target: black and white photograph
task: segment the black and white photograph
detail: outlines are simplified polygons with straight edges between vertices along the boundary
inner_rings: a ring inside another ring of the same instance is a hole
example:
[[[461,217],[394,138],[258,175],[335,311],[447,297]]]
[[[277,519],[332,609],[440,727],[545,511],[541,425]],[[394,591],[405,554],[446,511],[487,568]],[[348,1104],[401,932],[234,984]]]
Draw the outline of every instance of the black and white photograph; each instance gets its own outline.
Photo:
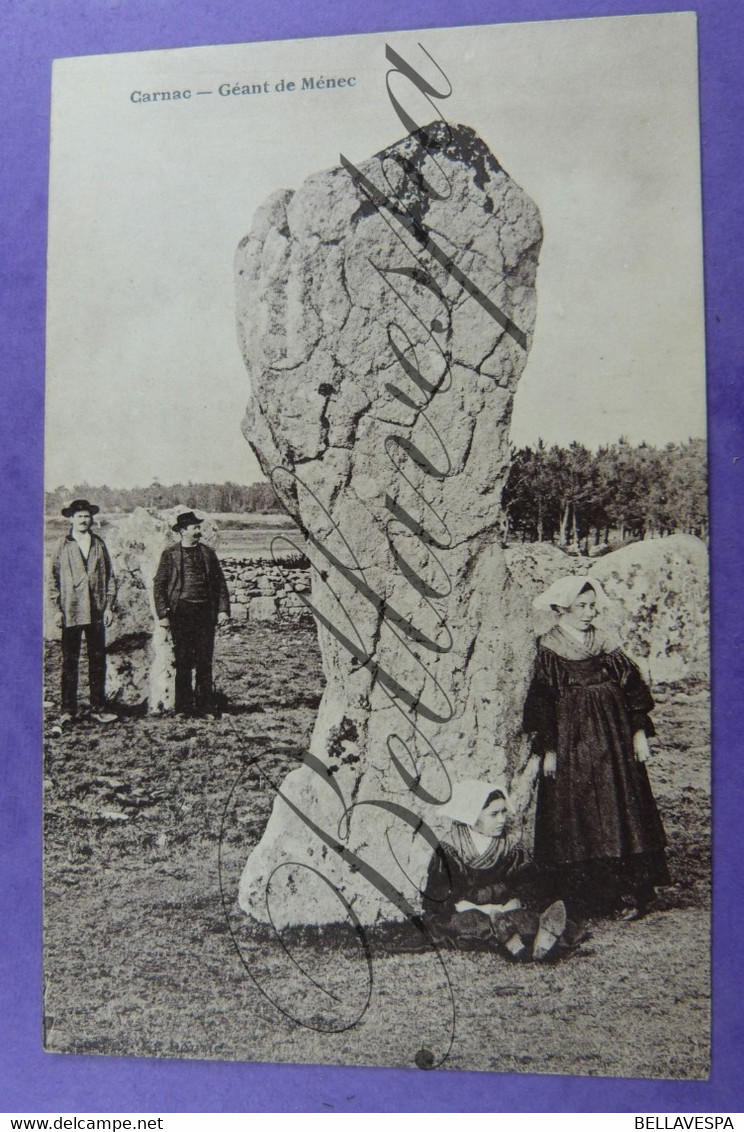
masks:
[[[706,414],[696,15],[672,13],[175,49],[55,60],[52,86],[45,433],[44,852],[44,1049],[59,1053],[663,1079],[706,1079],[710,1071],[710,708]]]

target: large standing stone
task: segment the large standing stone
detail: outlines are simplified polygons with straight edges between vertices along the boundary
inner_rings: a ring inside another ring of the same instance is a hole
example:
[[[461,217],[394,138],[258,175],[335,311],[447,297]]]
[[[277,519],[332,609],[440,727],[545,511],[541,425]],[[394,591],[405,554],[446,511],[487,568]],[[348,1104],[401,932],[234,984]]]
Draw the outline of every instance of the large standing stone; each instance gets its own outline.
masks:
[[[560,577],[578,573],[598,580],[610,602],[599,613],[596,625],[617,639],[651,684],[666,684],[687,679],[707,680],[709,672],[708,552],[705,543],[692,535],[676,534],[668,537],[643,540],[626,546],[593,560],[566,553],[549,543],[513,544],[505,552],[509,579],[505,607],[510,639],[515,643],[514,663],[524,674],[525,687],[529,678],[534,640],[556,624],[553,612],[533,610],[534,598]],[[529,651],[524,653],[524,626],[531,627]]]
[[[607,623],[616,629],[629,654],[636,660],[647,678],[656,683],[669,683],[691,678],[707,679],[709,675],[709,618],[708,555],[706,545],[695,536],[679,534],[665,538],[646,540],[622,548],[598,560],[588,572],[601,583],[612,603],[606,615]]]
[[[110,699],[130,704],[147,702],[149,710],[157,712],[173,706],[174,684],[173,654],[169,634],[158,624],[154,608],[152,585],[160,555],[172,538],[167,520],[154,517],[143,508],[138,508],[108,530],[107,541],[117,579],[117,615],[107,635],[107,694]]]
[[[531,647],[528,623],[517,645],[505,629],[506,566],[500,542],[500,493],[509,463],[508,433],[513,393],[525,364],[535,318],[535,275],[542,233],[537,209],[470,129],[436,124],[398,143],[354,170],[338,168],[311,176],[297,192],[279,191],[259,210],[236,258],[238,329],[252,390],[243,430],[286,506],[307,536],[326,685],[311,743],[311,760],[284,780],[262,841],[250,856],[240,888],[241,906],[255,918],[267,918],[267,890],[275,923],[309,923],[346,919],[345,900],[364,923],[399,916],[418,904],[431,846],[416,828],[420,817],[433,821],[455,778],[503,775],[517,759],[514,735],[524,676],[513,656]]]

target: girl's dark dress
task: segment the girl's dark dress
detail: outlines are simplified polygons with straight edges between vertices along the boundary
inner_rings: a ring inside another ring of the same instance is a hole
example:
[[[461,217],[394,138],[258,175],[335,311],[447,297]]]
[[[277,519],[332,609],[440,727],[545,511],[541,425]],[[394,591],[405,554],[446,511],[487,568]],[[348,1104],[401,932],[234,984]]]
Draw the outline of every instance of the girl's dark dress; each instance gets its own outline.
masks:
[[[457,913],[455,906],[462,899],[477,905],[500,904],[514,897],[519,892],[519,883],[525,876],[526,857],[521,845],[512,837],[506,836],[495,840],[483,858],[468,863],[462,842],[467,838],[467,829],[453,830],[459,847],[443,842],[430,864],[423,900],[424,912],[432,934],[438,939],[449,939],[458,946],[467,947],[469,943],[492,941],[503,944],[516,932],[527,938],[535,935],[539,917],[531,911],[519,909],[491,919],[485,912],[475,909]]]
[[[644,764],[637,760],[633,746],[634,732],[655,733],[648,714],[655,704],[635,664],[620,650],[590,630],[584,647],[558,626],[539,641],[534,677],[525,703],[524,730],[536,734],[535,750],[541,755],[553,750],[556,754],[556,777],[541,777],[538,793],[535,836],[535,864],[550,875],[562,894],[587,905],[615,906],[621,896],[634,895],[639,904],[645,904],[656,885],[670,883],[664,853],[666,839]]]

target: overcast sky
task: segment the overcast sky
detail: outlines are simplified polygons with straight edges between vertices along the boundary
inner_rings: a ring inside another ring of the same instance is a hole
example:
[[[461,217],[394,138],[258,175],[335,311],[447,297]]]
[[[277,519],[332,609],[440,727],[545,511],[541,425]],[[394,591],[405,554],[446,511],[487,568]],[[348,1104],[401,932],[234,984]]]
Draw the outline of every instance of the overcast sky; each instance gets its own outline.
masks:
[[[47,484],[104,483],[117,486],[185,480],[251,482],[260,472],[239,427],[249,390],[235,335],[233,260],[236,244],[250,229],[254,210],[277,188],[297,187],[310,172],[337,165],[340,152],[358,163],[398,139],[403,132],[385,91],[385,42],[418,66],[421,42],[447,73],[454,91],[441,110],[446,119],[471,125],[540,208],[545,234],[538,275],[538,318],[534,342],[515,402],[512,435],[514,443],[582,441],[592,447],[625,436],[658,444],[704,434],[704,369],[695,18],[686,13],[143,53],[57,61],[54,76],[49,261],[47,389]],[[331,75],[357,78],[354,88],[219,96],[220,84],[260,84]],[[191,89],[191,99],[152,104],[131,101],[131,93]]]

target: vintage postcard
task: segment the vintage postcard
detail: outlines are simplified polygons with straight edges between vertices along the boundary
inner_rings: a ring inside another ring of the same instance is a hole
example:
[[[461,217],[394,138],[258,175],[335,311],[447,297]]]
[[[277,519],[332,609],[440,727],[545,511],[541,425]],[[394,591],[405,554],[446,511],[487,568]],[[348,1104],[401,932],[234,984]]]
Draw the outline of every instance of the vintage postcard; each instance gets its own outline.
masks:
[[[710,1067],[710,780],[706,443],[696,18],[674,14],[451,29],[60,59],[53,72],[46,400],[44,1048],[57,1052],[658,1078],[706,1078]]]

